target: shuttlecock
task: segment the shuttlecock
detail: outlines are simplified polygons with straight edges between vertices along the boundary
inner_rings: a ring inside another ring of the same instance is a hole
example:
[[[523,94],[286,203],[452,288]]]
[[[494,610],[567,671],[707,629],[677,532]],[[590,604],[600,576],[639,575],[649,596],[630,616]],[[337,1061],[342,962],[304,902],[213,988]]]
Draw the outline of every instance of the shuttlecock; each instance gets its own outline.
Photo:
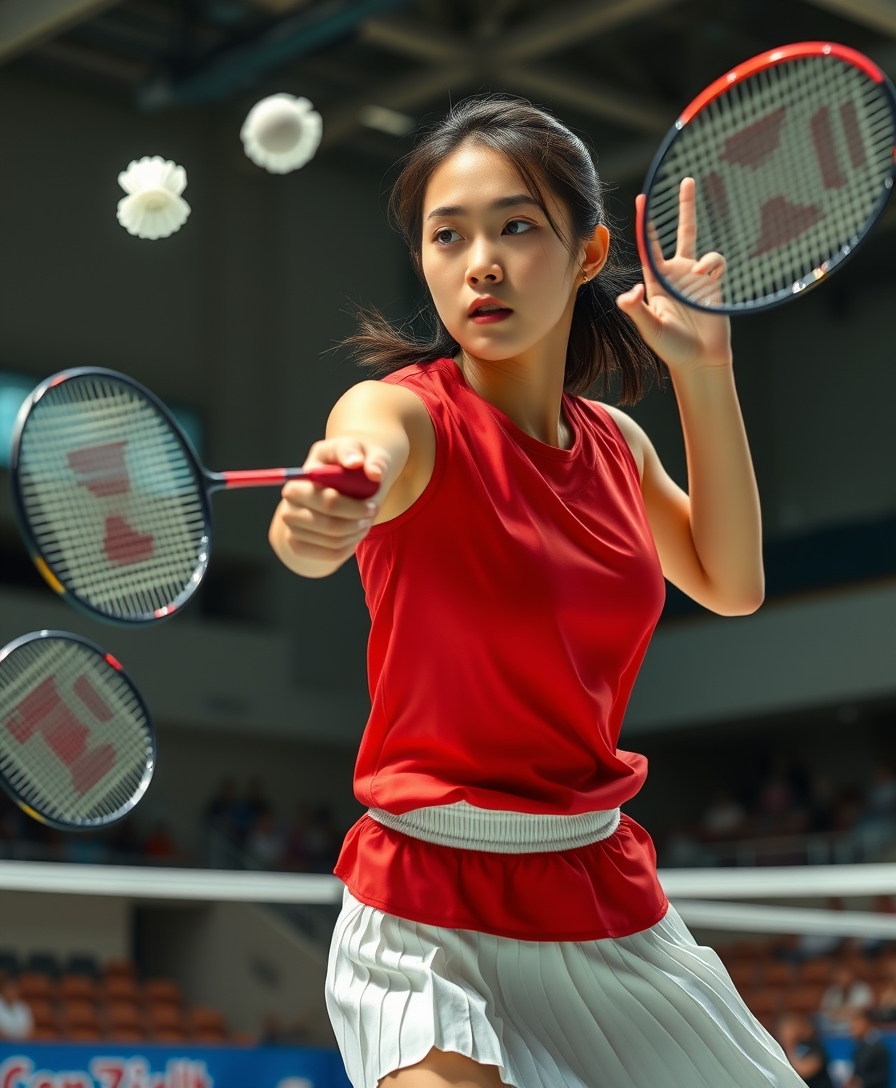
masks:
[[[314,155],[320,143],[322,130],[321,115],[313,110],[311,103],[305,98],[279,93],[259,101],[249,112],[240,133],[246,155],[255,163],[273,173],[284,174],[304,166]]]
[[[119,174],[118,181],[128,195],[120,200],[117,207],[117,219],[130,234],[149,239],[168,237],[183,225],[190,213],[190,207],[181,195],[187,184],[186,173],[183,167],[157,156],[147,157],[130,162],[126,171]]]

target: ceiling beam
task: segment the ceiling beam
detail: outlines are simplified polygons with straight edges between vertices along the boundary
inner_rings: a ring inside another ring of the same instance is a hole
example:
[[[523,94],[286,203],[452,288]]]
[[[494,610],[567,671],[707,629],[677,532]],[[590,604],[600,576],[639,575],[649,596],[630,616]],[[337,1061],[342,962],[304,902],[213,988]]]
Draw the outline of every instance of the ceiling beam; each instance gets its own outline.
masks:
[[[63,32],[69,28],[115,5],[120,0],[4,0],[0,7],[0,61],[5,61]]]
[[[666,104],[633,95],[610,85],[600,83],[590,78],[557,71],[542,65],[527,64],[500,68],[494,77],[513,91],[543,100],[560,103],[567,107],[638,132],[660,136],[667,131],[675,119],[675,113]]]
[[[808,3],[843,16],[852,21],[896,37],[896,0],[807,0]]]
[[[431,25],[411,18],[392,17],[371,18],[359,26],[359,37],[365,43],[403,57],[416,60],[438,63],[454,63],[470,55],[475,49],[472,43],[454,34],[438,30]]]
[[[582,0],[578,3],[559,7],[551,4],[547,14],[533,18],[503,36],[498,52],[503,62],[518,62],[560,51],[602,33],[609,32],[624,24],[648,17],[678,4],[681,0],[603,0],[602,4],[591,0]]]
[[[322,147],[331,147],[344,141],[361,127],[361,114],[365,106],[374,105],[402,112],[406,112],[443,94],[452,95],[464,92],[476,83],[479,77],[478,69],[472,66],[460,64],[439,66],[412,73],[376,87],[324,113]]]

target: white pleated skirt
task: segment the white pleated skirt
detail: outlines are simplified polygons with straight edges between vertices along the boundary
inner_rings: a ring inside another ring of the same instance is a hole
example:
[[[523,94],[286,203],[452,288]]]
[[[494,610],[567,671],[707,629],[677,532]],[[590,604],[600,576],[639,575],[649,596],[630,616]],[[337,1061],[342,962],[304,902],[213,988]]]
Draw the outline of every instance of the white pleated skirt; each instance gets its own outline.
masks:
[[[326,986],[327,1007],[353,1088],[373,1088],[389,1072],[418,1063],[434,1046],[497,1067],[502,1082],[522,1088],[806,1088],[780,1048],[746,1008],[717,955],[710,948],[698,946],[673,907],[659,924],[629,937],[578,942],[529,942],[472,931],[429,926],[393,916],[357,901],[346,889],[330,952]]]

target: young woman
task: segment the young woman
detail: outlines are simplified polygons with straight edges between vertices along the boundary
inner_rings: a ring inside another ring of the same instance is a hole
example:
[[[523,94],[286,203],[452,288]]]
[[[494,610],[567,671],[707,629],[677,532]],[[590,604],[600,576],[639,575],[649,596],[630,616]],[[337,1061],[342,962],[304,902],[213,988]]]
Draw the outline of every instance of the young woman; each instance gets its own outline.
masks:
[[[727,320],[679,306],[644,268],[644,282],[621,294],[595,168],[583,143],[551,116],[522,101],[488,97],[463,101],[409,154],[391,203],[437,313],[433,341],[421,345],[369,314],[354,341],[367,361],[391,371],[383,380],[362,382],[341,397],[306,462],[361,467],[381,488],[367,505],[300,481],[285,486],[269,535],[285,565],[308,578],[329,575],[356,553],[372,619],[368,664],[373,707],[356,763],[355,792],[369,811],[348,833],[335,871],[347,885],[330,955],[326,1002],[354,1088],[434,1088],[509,1084],[521,1088],[794,1088],[803,1084],[778,1046],[746,1010],[714,952],[696,945],[658,886],[651,839],[618,808],[638,791],[647,771],[644,758],[616,748],[625,706],[664,599],[663,576],[718,614],[754,612],[763,599],[759,501],[735,388]],[[625,402],[636,400],[654,363],[653,351],[667,365],[679,403],[688,459],[689,495],[669,479],[645,433],[625,413],[582,396],[614,379]],[[710,279],[723,271],[715,254],[696,260],[692,181],[682,187],[677,271]]]

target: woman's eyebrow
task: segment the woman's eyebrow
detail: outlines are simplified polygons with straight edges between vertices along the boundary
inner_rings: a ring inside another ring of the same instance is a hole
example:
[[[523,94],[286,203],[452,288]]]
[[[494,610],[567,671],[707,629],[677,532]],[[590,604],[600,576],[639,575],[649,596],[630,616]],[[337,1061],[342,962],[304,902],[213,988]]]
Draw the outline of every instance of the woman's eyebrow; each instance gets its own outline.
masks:
[[[499,209],[523,205],[533,205],[541,209],[542,203],[529,194],[518,194],[500,198],[489,205],[490,209]],[[458,205],[441,206],[434,209],[426,216],[427,220],[432,218],[460,216],[466,214],[466,209]]]

